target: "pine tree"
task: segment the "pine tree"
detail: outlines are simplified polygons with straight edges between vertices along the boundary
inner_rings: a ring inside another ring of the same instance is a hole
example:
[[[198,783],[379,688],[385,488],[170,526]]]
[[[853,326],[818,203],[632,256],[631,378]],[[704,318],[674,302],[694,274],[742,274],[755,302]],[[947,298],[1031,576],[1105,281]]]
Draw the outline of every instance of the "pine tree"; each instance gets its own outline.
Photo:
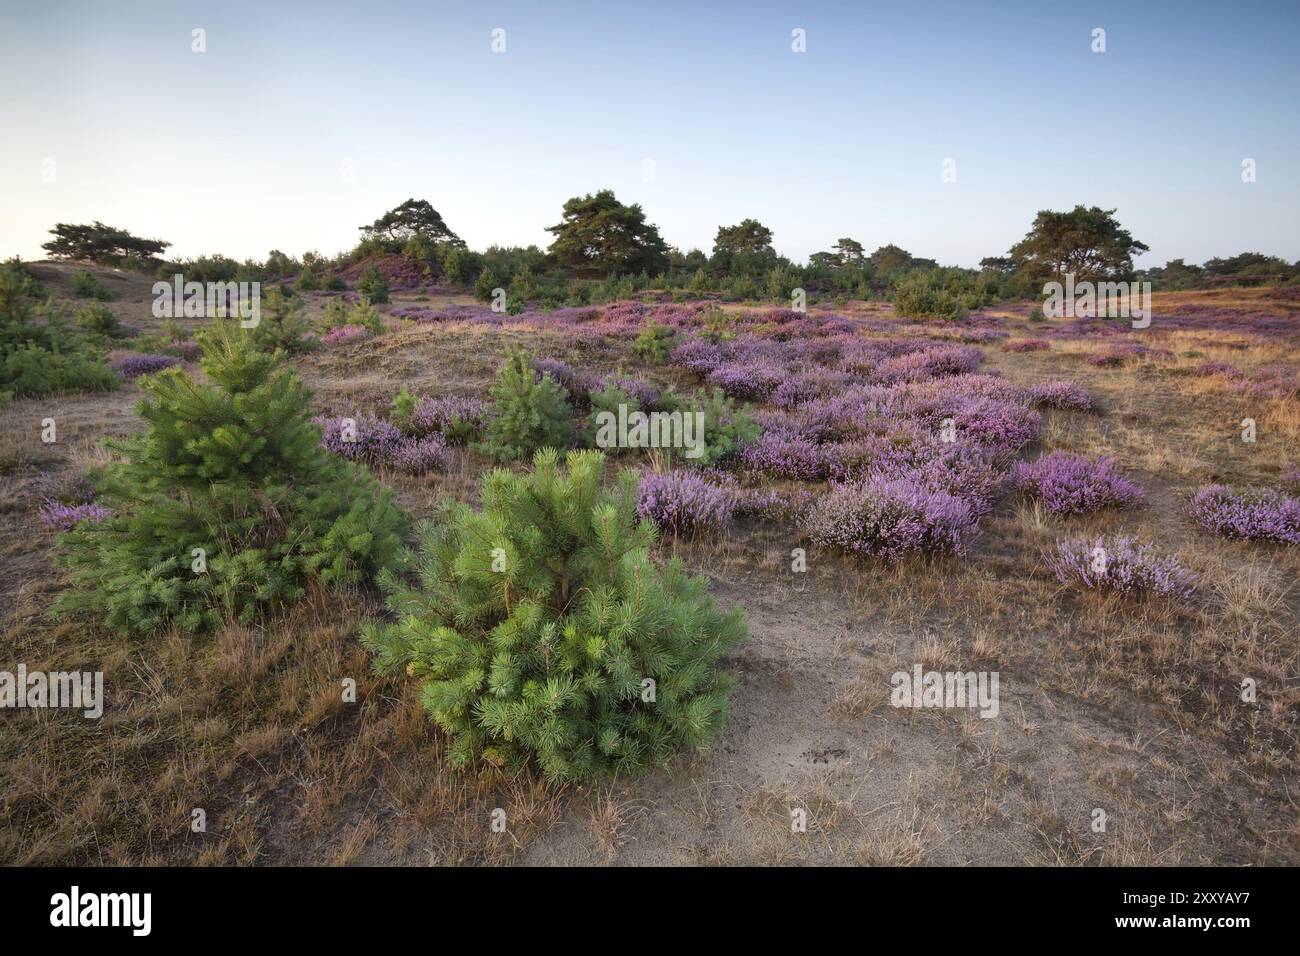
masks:
[[[446,501],[440,522],[420,525],[419,588],[409,587],[393,572],[380,576],[399,623],[369,625],[362,634],[380,672],[405,672],[421,681],[420,699],[435,721],[453,736],[449,755],[459,767],[478,757],[513,770],[533,756],[544,772],[556,779],[589,779],[614,773],[638,772],[662,763],[681,748],[709,742],[726,715],[731,678],[717,670],[718,657],[748,637],[742,611],[717,612],[702,577],[689,578],[677,559],[659,571],[647,555],[656,531],[635,518],[637,474],[623,471],[615,488],[601,488],[605,456],[595,451],[571,452],[562,471],[554,449],[538,452],[532,473],[520,475],[498,468],[484,479],[482,512]]]
[[[285,294],[279,288],[270,288],[261,304],[258,324],[252,328],[252,342],[266,352],[282,351],[289,354],[300,353],[313,347],[315,340],[307,338],[312,326],[304,315],[304,303],[297,295]]]
[[[488,392],[493,402],[490,419],[480,450],[500,461],[527,460],[544,446],[563,451],[574,439],[574,424],[566,390],[547,374],[539,379],[523,349],[513,349]]]
[[[153,632],[172,621],[185,631],[202,630],[231,617],[246,623],[302,595],[309,578],[333,588],[360,584],[391,563],[401,550],[406,518],[366,469],[343,461],[319,446],[320,432],[308,419],[310,394],[293,373],[275,369],[275,358],[256,349],[245,331],[223,322],[204,338],[203,369],[213,384],[201,384],[174,368],[145,380],[138,412],[150,425],[144,434],[109,446],[126,457],[95,476],[101,503],[117,513],[100,524],[85,523],[64,536],[65,562],[73,568],[77,589],[62,596],[58,610],[94,609],[116,628]]]

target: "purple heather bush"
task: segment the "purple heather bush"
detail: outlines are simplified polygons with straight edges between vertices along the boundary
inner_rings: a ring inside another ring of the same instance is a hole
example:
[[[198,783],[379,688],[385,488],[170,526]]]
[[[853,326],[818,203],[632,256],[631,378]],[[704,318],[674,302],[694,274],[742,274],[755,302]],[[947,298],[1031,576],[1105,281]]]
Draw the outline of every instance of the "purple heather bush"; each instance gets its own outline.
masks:
[[[728,523],[737,504],[737,492],[733,483],[711,480],[695,472],[683,470],[662,473],[642,472],[639,487],[637,513],[641,519],[651,521],[661,529],[681,532],[723,527]]]
[[[131,380],[146,374],[151,374],[179,364],[182,360],[176,356],[150,353],[132,353],[114,360],[110,364],[110,368],[121,378],[125,380]]]
[[[585,394],[588,390],[588,384],[586,376],[562,360],[551,358],[533,359],[532,364],[540,381],[543,376],[548,375],[558,384],[567,390],[572,399]]]
[[[670,364],[681,367],[701,375],[706,375],[723,363],[725,357],[721,346],[702,338],[688,338],[675,347],[669,358]]]
[[[1042,351],[1050,349],[1050,343],[1043,339],[1038,339],[1034,338],[1005,342],[1002,347],[1003,351],[1018,353],[1024,353],[1036,351]]]
[[[400,471],[410,474],[421,474],[432,471],[445,471],[449,461],[449,452],[442,436],[436,433],[420,438],[405,438],[388,460],[388,464]]]
[[[1062,584],[1079,584],[1089,589],[1135,595],[1151,594],[1179,598],[1188,598],[1195,592],[1196,577],[1172,557],[1158,554],[1150,544],[1138,544],[1129,536],[1108,541],[1103,538],[1062,540],[1044,554],[1044,562]]]
[[[1119,367],[1134,359],[1164,356],[1170,353],[1136,343],[1115,343],[1088,357],[1087,361],[1094,366],[1103,367]]]
[[[115,515],[112,510],[91,502],[68,504],[48,498],[39,508],[38,515],[45,527],[58,531],[68,531],[83,521],[99,522]]]
[[[350,441],[344,439],[346,418],[314,417],[313,422],[322,428],[321,445],[330,451],[347,459],[377,465],[387,463],[403,445],[404,439],[400,429],[386,421],[372,417],[356,418],[354,440]]]
[[[883,384],[910,382],[974,372],[983,361],[983,352],[978,348],[966,345],[927,348],[885,360],[876,367],[873,378]]]
[[[805,520],[805,530],[814,541],[853,552],[893,560],[911,552],[942,552],[963,553],[977,529],[976,519],[969,505],[957,497],[925,488],[912,481],[870,478],[863,481],[838,485],[812,505]]]
[[[1028,400],[1032,405],[1059,409],[1082,411],[1092,411],[1096,407],[1093,398],[1087,390],[1069,381],[1059,380],[1038,383],[1029,387],[1027,391]]]
[[[1059,515],[1080,515],[1110,506],[1127,506],[1140,501],[1143,495],[1137,486],[1123,477],[1114,461],[1108,458],[1093,459],[1061,451],[1053,451],[1040,457],[1032,463],[1020,462],[1013,471],[1013,482],[1016,488],[1033,496],[1051,513]]]
[[[593,394],[610,387],[622,391],[634,400],[642,411],[654,408],[659,402],[662,393],[657,387],[640,379],[620,377],[612,374],[600,377],[590,389]]]
[[[765,401],[789,374],[778,365],[764,361],[753,361],[732,361],[721,364],[707,375],[708,384],[720,387],[728,396],[744,401]]]
[[[800,436],[775,432],[766,432],[755,441],[745,446],[741,452],[741,462],[744,467],[775,477],[798,480],[820,480],[827,477],[831,469],[831,457],[827,446]]]
[[[1203,488],[1193,497],[1190,508],[1191,516],[1202,528],[1220,537],[1252,541],[1268,541],[1283,544],[1300,544],[1300,499],[1275,490],[1264,488],[1236,488],[1221,484],[1214,484]]]
[[[408,431],[417,438],[440,432],[445,441],[452,444],[464,443],[481,432],[488,413],[487,403],[480,399],[466,396],[450,395],[422,397],[411,414]]]
[[[369,330],[361,325],[348,324],[333,328],[327,333],[322,336],[322,341],[328,345],[340,345],[363,340],[369,337]]]

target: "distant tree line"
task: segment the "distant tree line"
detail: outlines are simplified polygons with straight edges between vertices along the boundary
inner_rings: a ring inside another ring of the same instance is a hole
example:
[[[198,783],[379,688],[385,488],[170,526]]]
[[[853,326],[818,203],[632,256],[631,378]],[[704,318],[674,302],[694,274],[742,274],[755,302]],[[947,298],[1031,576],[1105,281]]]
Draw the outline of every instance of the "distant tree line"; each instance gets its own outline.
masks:
[[[332,257],[308,251],[299,260],[274,249],[264,261],[205,256],[177,262],[161,259],[169,242],[135,237],[125,230],[103,225],[57,224],[45,249],[55,258],[82,259],[166,275],[181,270],[196,281],[289,280],[300,290],[348,288],[340,274],[360,262],[372,265],[363,277],[373,286],[381,284],[380,269],[372,264],[385,257],[400,259],[400,268],[423,284],[470,289],[485,302],[504,289],[510,311],[598,303],[654,291],[674,296],[788,302],[796,289],[803,289],[809,300],[894,299],[916,314],[950,317],[997,301],[1040,297],[1044,283],[1071,273],[1078,279],[1147,279],[1158,289],[1190,289],[1239,284],[1300,284],[1300,264],[1253,252],[1190,266],[1178,258],[1159,268],[1135,269],[1133,259],[1149,249],[1118,223],[1114,210],[1079,205],[1068,211],[1039,211],[1026,235],[1003,255],[982,259],[979,268],[946,267],[889,243],[869,252],[856,238],[840,237],[829,250],[814,252],[803,265],[777,253],[772,230],[754,218],[718,227],[710,253],[669,247],[639,204],[622,204],[609,189],[565,201],[560,222],[546,229],[554,236],[549,248],[490,246],[482,251],[471,250],[427,200],[409,199],[363,227],[357,247]]]

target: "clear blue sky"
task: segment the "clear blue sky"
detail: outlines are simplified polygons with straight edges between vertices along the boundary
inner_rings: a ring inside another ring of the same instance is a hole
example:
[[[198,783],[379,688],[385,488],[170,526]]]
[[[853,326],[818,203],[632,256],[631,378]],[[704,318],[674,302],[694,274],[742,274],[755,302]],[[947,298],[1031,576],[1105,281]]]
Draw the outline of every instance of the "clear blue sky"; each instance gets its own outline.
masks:
[[[972,265],[1021,238],[1039,208],[1117,207],[1120,220],[1152,248],[1140,266],[1254,250],[1300,259],[1300,55],[1300,3],[971,2],[817,3],[598,2],[450,3],[371,0],[366,3],[0,0],[0,254],[35,258],[54,221],[103,221],[174,242],[172,255],[337,252],[356,243],[358,226],[408,197],[428,198],[469,245],[547,243],[565,198],[605,187],[643,206],[671,245],[709,250],[717,225],[755,216],[774,230],[776,249],[798,261],[848,235],[871,247],[890,242],[948,264]],[[207,53],[191,53],[191,29],[207,30]],[[1257,161],[1257,183],[1241,183],[1241,161]],[[807,53],[791,52],[793,28],[806,29]],[[1106,29],[1107,52],[1090,51],[1094,27]],[[506,30],[506,53],[491,52],[491,30]],[[940,180],[945,158],[956,160],[956,183]]]

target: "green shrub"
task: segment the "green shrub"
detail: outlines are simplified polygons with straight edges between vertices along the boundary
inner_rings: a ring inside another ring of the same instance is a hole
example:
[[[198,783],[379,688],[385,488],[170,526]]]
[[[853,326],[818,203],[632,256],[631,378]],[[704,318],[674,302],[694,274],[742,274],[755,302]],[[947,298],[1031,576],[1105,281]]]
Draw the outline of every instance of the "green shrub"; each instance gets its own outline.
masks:
[[[113,296],[100,280],[87,270],[82,269],[73,274],[71,284],[74,295],[81,298],[89,298],[104,301],[110,300]]]
[[[513,349],[489,390],[492,407],[484,439],[478,449],[499,461],[526,460],[541,448],[549,447],[561,450],[569,446],[574,436],[573,413],[568,401],[568,392],[547,374],[538,379],[523,349]]]
[[[314,347],[316,340],[307,338],[312,326],[304,316],[304,306],[300,297],[285,294],[281,289],[273,287],[262,298],[260,308],[260,321],[251,331],[252,342],[260,349],[267,352],[282,351],[289,354],[301,353]]]
[[[18,294],[35,299],[43,299],[46,295],[44,288],[27,266],[18,256],[14,256],[4,262],[0,267],[0,282],[11,281],[16,284]]]
[[[682,748],[707,745],[725,718],[733,680],[718,670],[719,657],[748,638],[743,613],[716,611],[703,577],[689,578],[677,559],[660,571],[648,558],[654,528],[636,521],[637,476],[626,470],[612,489],[600,487],[605,457],[597,452],[571,452],[562,471],[554,449],[537,453],[531,474],[517,475],[499,468],[484,479],[482,513],[448,500],[440,521],[420,526],[418,570],[422,589],[408,588],[391,572],[381,578],[400,623],[367,625],[362,638],[381,673],[407,673],[421,681],[420,700],[438,725],[451,734],[450,759],[458,767],[478,758],[513,771],[532,758],[550,778],[585,780],[661,766]]]
[[[84,391],[111,391],[118,386],[119,380],[107,366],[101,353],[86,348],[46,349],[32,343],[22,343],[6,353],[0,361],[0,389],[18,397],[40,396],[49,394]]]
[[[404,432],[410,431],[412,416],[419,403],[418,397],[412,393],[403,385],[390,404],[389,421]]]
[[[742,446],[757,439],[762,430],[748,415],[748,406],[739,406],[719,388],[715,387],[710,391],[699,391],[689,395],[667,392],[660,400],[661,409],[668,412],[678,411],[685,415],[700,411],[703,415],[704,446],[701,456],[693,459],[682,458],[682,463],[695,467],[712,467],[722,464],[739,452]],[[671,454],[684,457],[684,449],[672,449]]]
[[[59,598],[58,611],[91,610],[116,628],[148,634],[172,624],[187,632],[207,629],[231,618],[246,623],[301,597],[312,579],[331,589],[359,585],[390,564],[401,550],[406,518],[364,468],[333,456],[319,445],[321,431],[308,419],[310,394],[292,372],[275,370],[274,358],[252,347],[252,335],[223,321],[204,337],[203,368],[212,384],[194,382],[180,369],[169,369],[141,381],[146,396],[137,409],[148,424],[147,433],[109,445],[127,461],[111,464],[96,478],[99,502],[117,514],[97,524],[84,523],[62,537],[64,562],[74,569],[75,588]]]
[[[955,321],[966,318],[968,312],[967,307],[957,295],[942,287],[936,279],[922,272],[916,272],[899,281],[894,290],[894,303],[896,312],[902,316],[935,318]]]
[[[126,338],[127,332],[113,311],[101,302],[88,303],[76,312],[76,325],[89,334],[101,336],[111,340]]]
[[[364,272],[356,284],[356,291],[371,303],[380,304],[389,303],[389,286],[387,280],[375,265],[371,265]]]
[[[675,345],[677,340],[670,326],[657,323],[653,318],[648,318],[633,342],[633,351],[644,360],[655,365],[660,365],[665,362]]]

